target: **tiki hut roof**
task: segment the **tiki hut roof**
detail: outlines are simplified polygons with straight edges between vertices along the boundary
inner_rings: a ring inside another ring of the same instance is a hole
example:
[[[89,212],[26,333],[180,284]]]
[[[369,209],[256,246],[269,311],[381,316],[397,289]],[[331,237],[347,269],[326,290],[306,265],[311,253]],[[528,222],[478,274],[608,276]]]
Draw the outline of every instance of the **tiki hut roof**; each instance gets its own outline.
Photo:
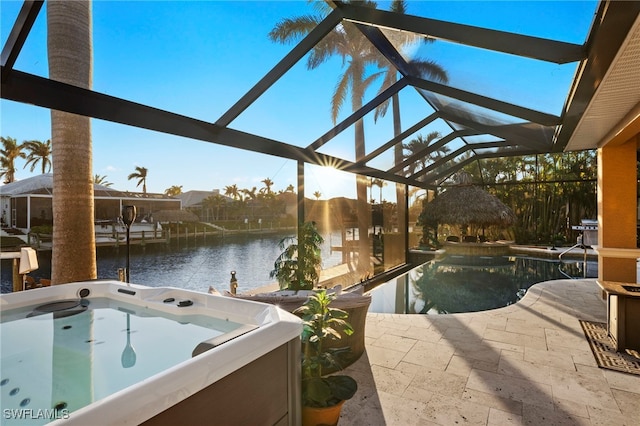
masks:
[[[176,210],[161,210],[153,213],[153,217],[155,221],[162,222],[198,222],[200,218],[193,213],[186,210]]]
[[[515,223],[516,217],[512,210],[493,195],[470,183],[468,176],[461,175],[458,180],[459,183],[449,188],[425,206],[424,213],[429,220],[447,224],[489,226],[494,225],[506,227]]]

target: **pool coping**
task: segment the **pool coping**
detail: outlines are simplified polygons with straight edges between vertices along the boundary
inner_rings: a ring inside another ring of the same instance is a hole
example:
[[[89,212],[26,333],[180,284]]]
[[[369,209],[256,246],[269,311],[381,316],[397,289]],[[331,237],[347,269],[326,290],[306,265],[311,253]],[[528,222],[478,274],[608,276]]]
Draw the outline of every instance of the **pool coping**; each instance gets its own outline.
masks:
[[[598,368],[579,323],[580,319],[601,322],[606,321],[606,308],[595,279],[564,279],[541,282],[532,286],[523,299],[512,305],[487,311],[432,316],[428,315],[368,313],[366,327],[366,353],[345,371],[356,378],[360,387],[354,398],[344,405],[340,425],[448,424],[460,423],[491,424],[632,424],[640,415],[640,408],[632,402],[640,399],[640,377]]]

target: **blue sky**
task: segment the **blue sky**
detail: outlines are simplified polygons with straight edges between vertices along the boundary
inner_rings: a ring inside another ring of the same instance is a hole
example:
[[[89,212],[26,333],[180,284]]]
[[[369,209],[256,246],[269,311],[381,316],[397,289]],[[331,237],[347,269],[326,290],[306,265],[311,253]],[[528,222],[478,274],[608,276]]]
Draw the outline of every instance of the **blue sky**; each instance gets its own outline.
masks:
[[[160,1],[95,1],[93,7],[94,25],[94,90],[204,120],[215,121],[281,59],[292,48],[268,41],[267,34],[280,19],[313,12],[305,1]],[[184,190],[209,190],[235,184],[242,188],[261,187],[263,178],[273,179],[276,191],[296,182],[296,163],[287,160],[111,123],[93,119],[93,174],[105,175],[117,190],[140,190],[127,177],[138,165],[148,169],[148,192],[161,192],[173,185],[181,185]],[[437,42],[420,48],[419,55],[436,61],[449,71],[450,85],[559,115],[568,85],[575,71],[575,64],[561,66],[533,61],[442,42]],[[329,112],[330,98],[342,66],[337,58],[312,71],[307,70],[303,60],[234,122],[230,127],[302,146],[306,146],[332,127]],[[408,1],[408,13],[427,17],[583,44],[593,16],[596,2],[516,1],[481,2],[444,1]],[[48,110],[2,100],[0,104],[1,135],[23,140],[50,138],[50,119]],[[45,12],[43,8],[15,67],[20,70],[47,77]],[[319,190],[325,198],[339,195],[354,196],[353,179],[343,180],[340,173],[310,167],[306,186],[307,196]],[[414,94],[403,90],[403,126],[409,126],[429,113]],[[391,123],[389,117],[367,125],[368,151],[391,138]],[[353,160],[352,131],[347,130],[321,150],[327,153]],[[22,2],[1,0],[1,42],[5,41]],[[31,175],[19,160],[17,178],[23,179]],[[382,157],[374,166],[387,167]],[[380,8],[388,9],[388,3],[380,1]],[[342,118],[350,111],[345,106]]]

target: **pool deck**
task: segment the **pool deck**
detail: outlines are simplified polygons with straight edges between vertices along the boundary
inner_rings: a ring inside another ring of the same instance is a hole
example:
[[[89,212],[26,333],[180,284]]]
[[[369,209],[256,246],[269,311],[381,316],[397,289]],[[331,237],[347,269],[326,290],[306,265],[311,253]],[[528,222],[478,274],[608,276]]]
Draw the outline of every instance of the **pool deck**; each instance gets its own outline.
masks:
[[[514,305],[490,311],[435,316],[368,313],[366,327],[366,351],[360,359],[343,372],[358,380],[359,390],[343,407],[339,425],[375,426],[380,425],[451,425],[462,424],[497,425],[640,425],[640,376],[598,368],[578,319],[606,322],[606,306],[594,279],[548,281],[531,287],[524,298]]]

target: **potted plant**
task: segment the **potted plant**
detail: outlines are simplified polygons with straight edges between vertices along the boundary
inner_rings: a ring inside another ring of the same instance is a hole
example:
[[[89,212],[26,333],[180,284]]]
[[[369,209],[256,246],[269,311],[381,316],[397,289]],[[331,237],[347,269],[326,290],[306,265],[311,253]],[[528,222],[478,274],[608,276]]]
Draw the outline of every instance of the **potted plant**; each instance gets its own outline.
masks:
[[[302,422],[303,426],[312,426],[325,424],[330,425],[337,424],[343,403],[354,395],[357,390],[357,383],[352,377],[345,375],[327,375],[326,372],[330,370],[334,371],[341,370],[339,356],[349,348],[327,348],[326,344],[331,341],[339,340],[344,335],[352,335],[353,329],[347,321],[348,315],[344,310],[330,307],[330,303],[336,298],[335,294],[329,294],[324,290],[320,290],[310,295],[304,305],[293,312],[303,318],[303,331],[301,336],[302,346]]]
[[[321,246],[323,239],[319,233],[317,228],[315,222],[305,222],[299,226],[297,238],[292,236],[283,238],[278,245],[283,251],[278,257],[274,263],[274,268],[270,273],[270,278],[277,278],[281,290],[287,289],[296,291],[303,290],[311,290],[317,283],[319,279],[319,271],[321,267]]]

